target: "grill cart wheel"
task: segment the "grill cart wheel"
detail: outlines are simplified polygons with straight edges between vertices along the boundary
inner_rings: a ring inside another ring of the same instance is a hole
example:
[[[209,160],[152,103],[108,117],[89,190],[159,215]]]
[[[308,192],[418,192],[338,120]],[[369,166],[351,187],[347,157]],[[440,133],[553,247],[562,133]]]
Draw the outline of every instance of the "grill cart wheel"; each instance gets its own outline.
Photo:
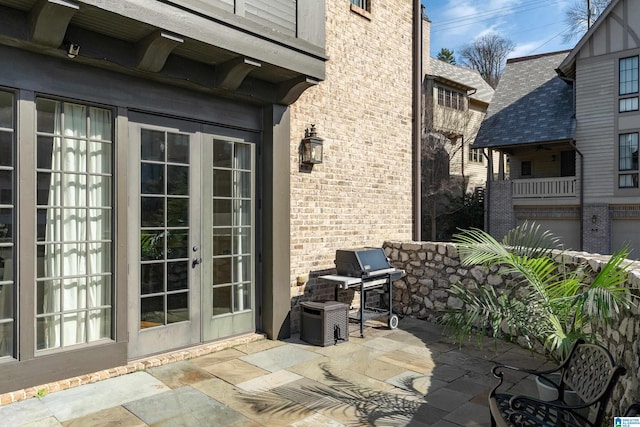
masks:
[[[397,315],[390,315],[388,319],[388,327],[391,329],[396,329],[398,325],[399,320]]]

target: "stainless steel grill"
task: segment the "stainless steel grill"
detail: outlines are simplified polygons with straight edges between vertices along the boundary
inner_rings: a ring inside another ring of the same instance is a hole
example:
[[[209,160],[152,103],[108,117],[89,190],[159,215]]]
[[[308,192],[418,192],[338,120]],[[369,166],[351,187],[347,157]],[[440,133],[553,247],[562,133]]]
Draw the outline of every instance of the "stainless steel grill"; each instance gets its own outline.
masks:
[[[396,329],[398,322],[398,317],[392,313],[393,294],[392,289],[392,282],[401,278],[405,275],[405,271],[393,267],[389,262],[382,248],[360,248],[356,249],[337,250],[335,259],[336,275],[325,275],[319,277],[336,283],[335,298],[337,302],[339,289],[346,289],[353,288],[360,292],[360,307],[350,313],[350,320],[357,320],[360,324],[360,335],[364,338],[364,323],[367,319],[379,317],[388,316],[388,326],[392,329]],[[366,305],[368,291],[376,292],[381,294],[388,293],[388,307],[384,309],[379,307],[370,307]]]

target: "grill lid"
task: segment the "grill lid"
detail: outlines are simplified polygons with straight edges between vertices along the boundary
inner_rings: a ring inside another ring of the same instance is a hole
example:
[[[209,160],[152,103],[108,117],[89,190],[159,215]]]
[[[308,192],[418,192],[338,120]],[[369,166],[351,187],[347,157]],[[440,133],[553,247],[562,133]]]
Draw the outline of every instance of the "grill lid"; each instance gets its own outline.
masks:
[[[357,248],[359,249],[337,250],[335,262],[338,275],[353,277],[367,277],[378,274],[384,274],[393,268],[389,263],[383,249],[381,248]]]

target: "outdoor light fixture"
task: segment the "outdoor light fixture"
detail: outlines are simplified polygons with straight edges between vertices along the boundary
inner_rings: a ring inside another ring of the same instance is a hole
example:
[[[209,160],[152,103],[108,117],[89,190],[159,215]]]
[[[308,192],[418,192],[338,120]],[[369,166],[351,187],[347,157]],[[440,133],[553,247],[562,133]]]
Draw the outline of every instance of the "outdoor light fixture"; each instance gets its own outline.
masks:
[[[80,49],[80,45],[72,42],[68,42],[64,44],[67,52],[67,56],[70,58],[75,58],[79,53]]]
[[[305,129],[305,137],[302,141],[302,159],[302,163],[309,165],[320,164],[323,162],[323,139],[318,137],[315,124],[311,124],[311,129]]]

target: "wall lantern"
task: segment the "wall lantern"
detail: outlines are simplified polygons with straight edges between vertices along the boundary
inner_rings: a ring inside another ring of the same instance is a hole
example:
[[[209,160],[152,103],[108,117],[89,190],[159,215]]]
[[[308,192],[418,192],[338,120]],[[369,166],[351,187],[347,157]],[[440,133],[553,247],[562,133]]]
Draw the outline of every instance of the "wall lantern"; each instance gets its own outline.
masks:
[[[320,164],[323,162],[323,139],[317,136],[317,132],[314,124],[311,124],[311,129],[305,129],[305,137],[302,141],[302,163],[309,165]]]
[[[80,45],[76,43],[69,41],[64,40],[64,47],[69,58],[75,58],[79,53],[80,49]]]

